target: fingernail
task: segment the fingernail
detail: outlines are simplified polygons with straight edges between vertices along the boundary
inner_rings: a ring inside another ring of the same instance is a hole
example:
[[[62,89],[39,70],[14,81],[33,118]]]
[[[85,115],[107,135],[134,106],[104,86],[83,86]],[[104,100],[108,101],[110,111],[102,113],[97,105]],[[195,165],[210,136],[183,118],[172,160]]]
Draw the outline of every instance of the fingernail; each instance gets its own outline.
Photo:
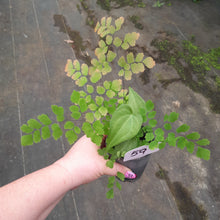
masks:
[[[127,171],[125,174],[125,178],[130,179],[135,179],[136,178],[136,174],[130,171]]]

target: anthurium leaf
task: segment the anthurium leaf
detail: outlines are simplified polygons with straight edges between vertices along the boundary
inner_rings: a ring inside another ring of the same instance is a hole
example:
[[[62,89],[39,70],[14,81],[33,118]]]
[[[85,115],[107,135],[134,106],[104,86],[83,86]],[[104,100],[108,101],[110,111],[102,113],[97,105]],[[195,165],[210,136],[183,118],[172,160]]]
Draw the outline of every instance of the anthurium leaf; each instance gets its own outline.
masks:
[[[179,126],[176,130],[177,133],[186,132],[190,129],[190,126],[186,124],[182,124],[184,125]]]
[[[28,134],[29,133],[33,132],[34,129],[25,124],[24,123],[21,127],[21,131]]]
[[[122,181],[124,181],[125,177],[125,175],[123,173],[119,172],[117,172],[117,177]]]
[[[198,140],[200,138],[200,134],[198,132],[195,132],[191,133],[187,135],[186,136],[187,139],[194,140]]]
[[[62,131],[60,127],[56,122],[55,125],[54,123],[51,127],[53,132],[53,134],[52,134],[54,139],[57,140],[62,136]]]
[[[136,92],[130,87],[129,88],[129,95],[127,104],[130,106],[133,112],[138,114],[140,113],[140,109],[144,109],[144,110],[146,109],[145,102],[140,95]]]
[[[132,52],[131,52],[127,54],[127,62],[130,64],[134,62],[134,56]]]
[[[46,125],[50,125],[52,122],[49,117],[45,114],[42,114],[38,116],[38,118],[42,124]]]
[[[64,119],[64,111],[63,107],[60,107],[56,105],[52,105],[51,108],[54,114],[56,115],[57,119],[58,122],[62,122]]]
[[[196,156],[205,160],[209,160],[210,158],[210,151],[207,149],[203,149],[205,148],[198,147],[196,154]]]
[[[132,74],[132,72],[128,70],[127,69],[124,73],[126,81],[127,80],[131,80]]]
[[[207,139],[202,139],[196,142],[197,144],[202,146],[206,146],[210,144],[210,141]]]
[[[179,114],[175,112],[171,112],[169,116],[168,117],[168,121],[171,123],[175,122],[178,118],[179,116]]]
[[[94,87],[91,85],[87,85],[87,92],[91,94],[94,92]]]
[[[33,145],[33,135],[31,134],[27,134],[29,135],[23,135],[21,138],[21,145],[24,146],[28,146]]]
[[[106,198],[109,199],[113,199],[114,197],[114,191],[115,190],[111,189],[106,193]]]
[[[109,51],[107,55],[107,60],[108,62],[112,62],[115,58],[116,57],[116,53],[115,53],[111,51]]]
[[[115,21],[116,31],[120,30],[123,23],[124,23],[124,19],[125,18],[121,17],[116,20]]]
[[[107,35],[106,38],[106,43],[109,45],[112,43],[113,39],[111,35]]]
[[[41,135],[44,140],[48,139],[49,137],[50,139],[51,134],[50,130],[48,126],[46,126],[42,128],[41,131]]]
[[[35,130],[35,132],[33,134],[33,139],[34,143],[39,143],[41,141],[41,137],[40,130]]]
[[[110,130],[109,135],[107,138],[107,149],[109,149],[114,146],[122,142],[132,138],[137,134],[140,129],[142,122],[143,122],[142,117],[140,114],[134,113],[133,112],[129,104],[121,104],[123,105],[119,106],[113,114],[110,123]]]
[[[64,125],[64,129],[73,129],[74,127],[74,123],[71,121],[67,121]]]
[[[121,90],[122,84],[122,80],[118,79],[119,80],[113,80],[112,82],[111,89],[118,92]]]
[[[70,98],[72,103],[78,104],[79,99],[80,97],[80,93],[77,91],[73,90],[72,95],[71,93],[71,98]]]
[[[122,42],[122,41],[119,37],[115,37],[113,41],[113,44],[117,47],[121,46]]]
[[[135,62],[142,62],[142,61],[144,57],[144,53],[138,53],[136,57]]]
[[[34,119],[31,119],[27,121],[28,126],[31,128],[36,129],[40,129],[42,126],[38,121]]]
[[[121,56],[118,61],[118,65],[121,67],[124,67],[126,64],[125,58],[122,56]]]
[[[146,57],[148,58],[145,58],[143,62],[147,68],[148,67],[150,69],[154,67],[155,65],[155,61],[150,57]]]
[[[88,66],[88,65],[83,63],[81,66],[81,70],[83,75],[86,76],[88,75],[88,69],[89,71]]]
[[[70,145],[71,145],[76,141],[78,137],[77,136],[74,132],[73,130],[68,130],[67,132],[66,130],[65,136],[67,139]]]

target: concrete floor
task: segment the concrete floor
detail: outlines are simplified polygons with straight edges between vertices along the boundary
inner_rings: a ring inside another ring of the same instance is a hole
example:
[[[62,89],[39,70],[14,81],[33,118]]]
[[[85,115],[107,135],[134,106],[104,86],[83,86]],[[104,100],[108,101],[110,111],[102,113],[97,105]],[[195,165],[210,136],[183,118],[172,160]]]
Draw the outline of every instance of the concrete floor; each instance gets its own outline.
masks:
[[[146,8],[125,7],[107,12],[99,7],[94,0],[84,1],[89,5],[90,12],[83,10],[80,1],[68,0],[18,0],[0,0],[0,7],[0,168],[0,187],[20,177],[50,164],[59,158],[69,149],[69,145],[62,139],[56,142],[50,139],[30,147],[21,147],[19,127],[29,119],[43,113],[51,115],[50,105],[55,104],[69,107],[69,97],[75,85],[65,76],[64,69],[67,59],[77,59],[86,62],[86,54],[92,55],[97,43],[97,39],[92,28],[85,24],[88,13],[97,19],[109,15],[115,17],[124,16],[126,21],[124,31],[129,32],[134,30],[142,34],[137,46],[146,48],[150,54],[154,54],[155,49],[149,43],[162,32],[168,32],[173,34],[178,41],[189,39],[191,35],[195,36],[197,45],[204,49],[220,46],[220,2],[216,0],[204,0],[197,4],[189,0],[181,1],[172,1],[172,7],[165,6],[161,8],[152,8],[154,0],[146,1]],[[165,89],[158,80],[158,73],[165,79],[172,79],[178,77],[176,71],[166,63],[160,63],[149,73],[148,81],[144,80],[146,76],[138,76],[129,83],[145,98],[154,100],[158,113],[165,113],[171,111],[179,111],[181,121],[190,124],[192,129],[198,131],[205,137],[210,139],[211,160],[207,162],[198,159],[194,156],[175,148],[167,148],[152,155],[149,163],[141,179],[135,183],[123,183],[122,192],[117,192],[113,200],[105,200],[107,177],[103,177],[95,182],[82,186],[72,192],[68,193],[52,212],[47,219],[109,220],[114,219],[164,220],[179,219],[195,220],[206,219],[216,220],[220,218],[220,161],[219,157],[220,149],[220,115],[212,112],[209,107],[209,99],[200,94],[193,91],[180,81],[175,81]],[[137,30],[128,19],[128,15],[139,14],[144,30]],[[82,45],[69,45],[64,41],[71,39]],[[158,178],[158,170],[162,170],[166,175],[165,179]],[[179,100],[180,108],[176,109],[172,103]],[[58,23],[60,18],[64,24]],[[220,75],[219,70],[216,74]]]

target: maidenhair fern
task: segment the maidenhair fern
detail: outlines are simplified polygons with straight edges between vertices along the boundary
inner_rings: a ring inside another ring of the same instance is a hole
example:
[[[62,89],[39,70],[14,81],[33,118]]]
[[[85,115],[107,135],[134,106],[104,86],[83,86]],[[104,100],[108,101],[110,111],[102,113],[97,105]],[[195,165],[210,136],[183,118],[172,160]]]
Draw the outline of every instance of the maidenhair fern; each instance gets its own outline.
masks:
[[[189,153],[193,153],[197,145],[196,156],[206,160],[210,159],[210,153],[208,149],[202,148],[210,143],[207,139],[200,139],[200,134],[197,132],[189,132],[190,128],[187,124],[183,124],[177,128],[173,127],[173,123],[178,120],[179,115],[174,112],[165,115],[162,127],[157,127],[156,112],[154,109],[154,103],[149,99],[146,103],[133,89],[129,88],[129,94],[127,89],[122,88],[122,77],[126,80],[132,80],[132,75],[144,72],[146,68],[153,68],[155,64],[154,60],[150,57],[145,57],[144,53],[136,53],[130,52],[126,53],[129,48],[134,47],[139,37],[139,33],[134,32],[125,34],[123,38],[120,38],[114,34],[120,30],[124,22],[124,18],[120,17],[112,23],[112,17],[104,17],[97,24],[94,30],[100,38],[95,53],[96,58],[92,58],[90,66],[75,59],[74,61],[68,59],[66,64],[65,71],[68,77],[70,77],[78,87],[84,89],[79,91],[74,90],[70,96],[71,105],[69,107],[68,111],[73,120],[65,120],[65,116],[63,107],[55,105],[50,106],[56,118],[55,122],[45,114],[40,115],[35,119],[28,120],[27,123],[21,126],[21,130],[24,134],[21,138],[22,147],[34,144],[52,137],[57,140],[64,135],[71,146],[78,138],[82,131],[96,144],[100,147],[104,135],[108,135],[106,148],[99,149],[98,153],[106,159],[106,165],[111,168],[114,166],[114,162],[119,158],[123,157],[125,153],[134,148],[147,144],[152,149],[156,148],[163,149],[168,144],[182,149],[186,148]],[[121,190],[121,184],[116,181],[115,177],[109,177],[107,198],[111,198],[115,195],[113,190],[114,186]],[[114,66],[114,73],[118,74],[119,79],[115,79],[111,81],[103,80],[99,81],[108,74],[113,72],[113,64]],[[84,121],[80,127],[75,125],[75,120],[82,120],[82,116]],[[123,180],[125,175],[118,173],[117,175],[119,179]],[[119,57],[119,50],[123,55]]]

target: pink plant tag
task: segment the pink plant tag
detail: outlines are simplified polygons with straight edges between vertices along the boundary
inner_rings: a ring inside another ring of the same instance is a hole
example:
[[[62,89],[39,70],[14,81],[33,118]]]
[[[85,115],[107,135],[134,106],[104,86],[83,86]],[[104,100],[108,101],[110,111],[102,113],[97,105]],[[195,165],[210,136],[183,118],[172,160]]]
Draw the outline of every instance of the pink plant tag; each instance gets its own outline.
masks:
[[[145,146],[141,146],[137,148],[131,150],[126,153],[124,157],[124,161],[123,159],[124,162],[127,161],[141,158],[149,154],[151,154],[155,152],[159,151],[159,148],[152,150],[150,150],[148,145],[143,145]]]

